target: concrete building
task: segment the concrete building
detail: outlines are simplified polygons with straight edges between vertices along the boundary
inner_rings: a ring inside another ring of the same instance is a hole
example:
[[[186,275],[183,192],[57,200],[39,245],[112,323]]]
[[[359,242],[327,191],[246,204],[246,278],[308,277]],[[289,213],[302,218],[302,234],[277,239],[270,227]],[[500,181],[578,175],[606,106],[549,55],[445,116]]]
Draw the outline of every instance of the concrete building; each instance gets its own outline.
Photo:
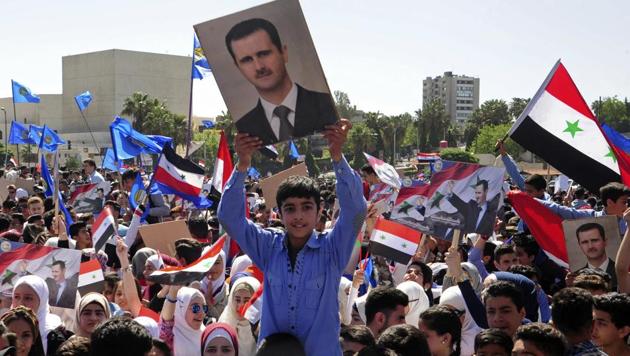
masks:
[[[115,49],[62,57],[62,94],[43,95],[37,92],[35,83],[28,83],[30,87],[41,99],[40,104],[16,104],[17,117],[19,121],[41,125],[46,124],[57,131],[67,141],[71,141],[72,151],[80,153],[82,159],[101,154],[95,148],[87,126],[92,130],[99,148],[111,147],[109,125],[115,115],[120,115],[123,108],[124,100],[136,92],[140,91],[166,102],[170,111],[187,116],[190,93],[190,76],[191,57],[159,54]],[[93,94],[93,100],[84,113],[86,121],[81,116],[73,97],[87,90]],[[0,106],[4,107],[9,121],[13,119],[12,98],[0,98]],[[3,143],[5,138],[4,123],[0,121]],[[5,115],[1,110],[0,115]]]
[[[471,115],[473,111],[479,107],[479,97],[480,83],[478,78],[461,75],[454,75],[451,71],[443,73],[444,75],[432,78],[428,77],[423,80],[423,106],[435,99],[440,99],[445,106],[446,112],[452,123],[462,127]]]

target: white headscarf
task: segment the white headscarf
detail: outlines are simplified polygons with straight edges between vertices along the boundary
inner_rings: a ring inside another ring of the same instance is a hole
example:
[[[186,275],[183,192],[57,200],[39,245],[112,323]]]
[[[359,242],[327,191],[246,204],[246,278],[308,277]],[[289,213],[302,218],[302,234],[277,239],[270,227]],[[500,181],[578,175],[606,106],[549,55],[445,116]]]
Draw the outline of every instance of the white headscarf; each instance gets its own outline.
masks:
[[[90,292],[83,296],[78,304],[76,308],[74,325],[76,335],[81,333],[80,321],[80,317],[82,310],[90,304],[95,303],[99,305],[103,308],[106,320],[111,317],[111,312],[108,300],[102,294],[94,292]],[[89,333],[87,336],[82,335],[80,336],[90,337]]]
[[[352,286],[352,281],[351,281],[345,277],[341,276],[340,281],[338,292],[338,295],[339,311],[342,316],[345,315],[346,307],[348,300],[348,296],[345,291],[347,287],[349,290]]]
[[[159,338],[159,327],[157,322],[153,319],[149,317],[144,316],[140,316],[133,319],[141,325],[145,327],[153,339],[154,338]]]
[[[260,282],[254,277],[245,276],[238,279],[231,287],[229,295],[228,304],[219,318],[219,322],[223,322],[235,328],[237,332],[239,352],[240,355],[254,355],[256,352],[256,342],[253,336],[251,325],[248,320],[240,320],[234,299],[236,290],[247,288],[254,293],[260,286]]]
[[[29,275],[19,278],[14,287],[13,293],[17,287],[23,284],[27,285],[38,295],[39,301],[39,308],[35,311],[39,325],[39,330],[45,354],[47,351],[47,336],[50,331],[61,325],[61,319],[56,315],[50,313],[49,300],[49,291],[45,281],[41,277],[34,275]]]
[[[147,261],[148,262],[151,263],[156,270],[158,270],[164,267],[164,263],[160,257],[159,254],[155,254],[150,256],[146,259],[145,265]]]
[[[194,330],[186,321],[186,313],[194,297],[198,296],[201,300],[205,300],[203,294],[195,288],[183,287],[177,292],[177,301],[175,306],[173,331],[174,339],[173,343],[175,356],[182,356],[195,355],[199,353],[201,340],[201,336],[205,328],[203,324],[201,326],[198,330]]]
[[[355,304],[357,308],[358,313],[364,324],[368,323],[367,322],[365,306],[366,304],[368,292],[362,296],[358,297],[355,301]]]
[[[252,262],[250,257],[244,254],[237,257],[233,260],[230,272],[230,280],[237,273],[245,271],[248,267],[252,265]]]
[[[460,289],[458,286],[453,286],[443,290],[440,300],[440,305],[448,305],[460,311],[465,311],[464,320],[462,324],[461,345],[461,352],[462,356],[470,355],[474,354],[474,340],[476,335],[483,330],[482,328],[477,325],[469,311]]]
[[[225,283],[226,257],[226,253],[222,250],[218,253],[222,261],[222,272],[216,280],[210,280],[208,276],[204,277],[202,280],[202,288],[204,292],[214,296],[219,294],[219,292],[223,287]],[[202,251],[202,257],[207,251],[205,248],[203,253]],[[208,290],[208,288],[211,284],[211,291]]]
[[[406,281],[399,284],[396,288],[404,292],[408,296],[409,302],[409,312],[405,315],[406,323],[415,327],[418,327],[420,316],[421,313],[430,307],[430,303],[428,297],[420,284],[413,281]]]

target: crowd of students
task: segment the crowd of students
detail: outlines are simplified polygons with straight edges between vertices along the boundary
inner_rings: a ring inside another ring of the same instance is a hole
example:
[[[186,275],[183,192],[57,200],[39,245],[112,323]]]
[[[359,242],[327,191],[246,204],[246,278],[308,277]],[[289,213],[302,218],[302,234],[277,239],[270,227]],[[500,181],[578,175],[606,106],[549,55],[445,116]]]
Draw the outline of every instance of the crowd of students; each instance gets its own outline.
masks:
[[[102,208],[110,209],[117,221],[118,235],[100,251],[94,251],[90,232],[94,214],[77,214],[68,206],[74,222],[67,230],[62,216],[54,217],[54,202],[44,197],[38,173],[14,167],[3,171],[5,179],[35,179],[36,190],[30,195],[10,184],[0,217],[0,239],[82,251],[82,261],[98,260],[105,274],[104,290],[80,295],[72,285],[65,286],[76,294],[75,309],[54,308],[49,303],[64,294],[36,275],[23,275],[0,300],[0,355],[470,355],[630,355],[628,343],[630,332],[630,241],[626,227],[630,214],[626,203],[630,189],[614,182],[594,194],[581,190],[550,195],[544,178],[536,175],[524,179],[509,167],[513,188],[523,190],[564,218],[600,215],[616,215],[623,237],[612,271],[600,264],[569,273],[548,258],[508,202],[498,214],[493,236],[466,235],[458,245],[429,235],[406,265],[369,253],[369,238],[379,211],[369,199],[370,185],[380,183],[374,169],[366,165],[358,172],[350,168],[341,152],[352,124],[344,120],[326,130],[336,180],[291,177],[281,184],[275,197],[263,196],[256,181],[247,176],[252,154],[262,146],[257,138],[239,133],[234,140],[238,164],[224,189],[220,204],[207,211],[192,211],[154,191],[150,197],[149,223],[184,218],[192,237],[176,240],[174,257],[146,247],[137,232],[147,209],[141,205],[133,212],[129,206],[129,191],[138,172],[132,168],[123,174],[99,172],[93,162],[87,159],[82,172],[62,173],[61,190],[66,199],[72,187],[85,182],[110,181],[112,189],[103,199]],[[224,233],[239,244],[238,254],[226,247],[202,279],[186,285],[160,285],[148,280],[150,273],[168,266],[187,266],[200,258]],[[506,166],[514,163],[502,152]]]

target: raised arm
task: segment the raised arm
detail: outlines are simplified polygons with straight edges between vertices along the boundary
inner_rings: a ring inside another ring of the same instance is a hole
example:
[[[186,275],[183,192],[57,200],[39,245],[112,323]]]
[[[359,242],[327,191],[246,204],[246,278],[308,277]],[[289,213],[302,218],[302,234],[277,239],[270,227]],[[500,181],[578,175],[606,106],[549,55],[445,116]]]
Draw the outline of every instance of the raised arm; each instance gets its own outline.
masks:
[[[622,240],[617,253],[615,264],[618,286],[618,291],[621,293],[630,293],[630,273],[628,272],[630,268],[630,229],[627,229]],[[623,217],[627,224],[630,222],[630,208],[624,212]]]
[[[141,218],[144,213],[146,208],[140,203],[135,210],[125,237],[124,241],[127,246],[132,246],[136,239],[139,228],[141,224]]]
[[[480,274],[482,280],[488,276],[488,272],[482,260],[485,247],[487,240],[482,238],[480,234],[473,247],[470,251],[468,257],[468,262],[472,263],[476,267]]]
[[[536,198],[535,199],[555,214],[558,215],[564,219],[576,219],[588,217],[593,217],[595,211],[588,209],[584,210],[580,210],[568,207],[549,201]]]
[[[128,254],[128,247],[125,243],[122,238],[118,237],[116,239],[116,252],[121,264],[122,278],[124,293],[130,313],[135,317],[139,315],[142,304],[140,298],[137,293],[136,284],[129,261]]]
[[[499,150],[501,157],[503,163],[509,176],[510,176],[514,184],[520,188],[518,189],[524,190],[524,186],[525,180],[521,175],[519,170],[516,164],[512,158],[507,153],[504,146],[504,144],[501,140],[497,142],[497,147]]]

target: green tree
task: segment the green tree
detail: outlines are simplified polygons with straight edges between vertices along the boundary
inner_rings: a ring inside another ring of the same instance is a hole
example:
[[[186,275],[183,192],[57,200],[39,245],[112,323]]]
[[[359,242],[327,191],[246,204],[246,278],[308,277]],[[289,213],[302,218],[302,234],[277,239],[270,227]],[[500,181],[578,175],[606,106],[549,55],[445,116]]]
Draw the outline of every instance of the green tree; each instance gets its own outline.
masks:
[[[466,124],[464,132],[464,139],[468,148],[471,145],[478,133],[480,128],[486,125],[498,125],[510,122],[510,117],[508,104],[504,100],[496,99],[492,99],[484,102],[480,107],[474,111],[471,117]]]
[[[440,99],[434,99],[424,105],[423,109],[416,111],[417,122],[418,126],[419,148],[424,151],[429,151],[438,146],[440,141],[445,139],[446,134],[451,126],[449,118],[446,113],[444,105]]]
[[[445,148],[440,153],[440,157],[445,160],[472,163],[478,163],[479,159],[469,152],[461,149],[455,148]]]
[[[133,120],[132,124],[134,129],[143,132],[145,123],[150,113],[157,107],[162,105],[158,99],[152,98],[147,94],[142,92],[134,92],[131,97],[125,99],[123,105],[123,110],[121,111],[121,115],[131,116]]]
[[[78,157],[74,155],[71,155],[67,157],[65,162],[65,166],[67,170],[76,170],[80,169],[81,165],[81,162]]]
[[[357,114],[357,109],[355,105],[351,105],[351,102],[348,95],[344,92],[340,91],[334,91],[334,95],[336,106],[337,111],[339,115],[343,118],[351,119]]]
[[[529,98],[525,99],[526,98],[515,98],[517,97],[511,99],[513,100],[510,102],[508,111],[509,115],[512,120],[516,120],[524,110],[530,100]]]
[[[355,123],[349,133],[347,143],[344,148],[345,153],[350,160],[351,166],[358,169],[366,163],[366,159],[362,152],[373,153],[376,141],[377,133],[375,132],[364,123]]]
[[[512,123],[505,123],[507,124],[485,126],[480,129],[478,134],[471,146],[471,151],[476,154],[486,153],[495,154],[495,146],[497,141],[503,139],[511,127]],[[508,138],[503,142],[508,153],[513,157],[518,157],[523,151],[522,147],[510,138]]]
[[[605,123],[617,131],[623,133],[630,132],[630,106],[626,98],[623,102],[615,96],[613,97],[609,97],[593,102],[591,106],[600,121]]]

